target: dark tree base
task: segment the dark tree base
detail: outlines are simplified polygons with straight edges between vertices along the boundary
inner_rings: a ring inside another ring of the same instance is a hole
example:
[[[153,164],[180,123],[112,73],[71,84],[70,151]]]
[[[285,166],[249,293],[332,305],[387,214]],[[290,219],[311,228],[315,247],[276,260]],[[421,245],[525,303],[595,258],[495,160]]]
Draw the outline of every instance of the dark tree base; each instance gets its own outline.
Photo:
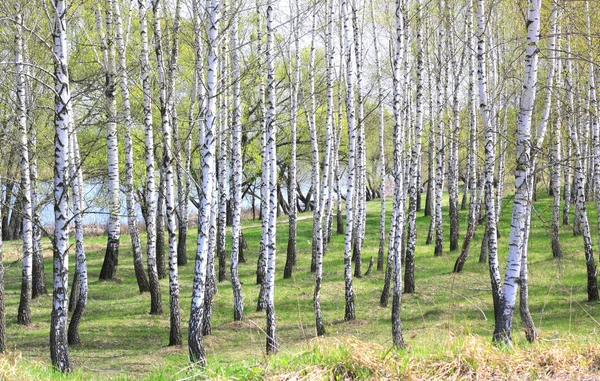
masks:
[[[100,280],[111,280],[115,278],[117,270],[120,240],[119,238],[113,238],[109,237],[106,250],[103,265],[99,277]]]

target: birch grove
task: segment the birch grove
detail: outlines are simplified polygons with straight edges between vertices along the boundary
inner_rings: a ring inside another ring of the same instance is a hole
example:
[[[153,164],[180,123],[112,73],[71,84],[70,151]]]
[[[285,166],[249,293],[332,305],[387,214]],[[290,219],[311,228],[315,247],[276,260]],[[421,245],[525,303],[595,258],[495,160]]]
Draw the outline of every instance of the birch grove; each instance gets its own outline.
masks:
[[[279,376],[277,362],[293,357],[292,346],[310,342],[308,351],[350,339],[391,346],[390,368],[403,375],[395,350],[426,347],[417,329],[451,338],[435,345],[452,352],[465,333],[489,332],[494,345],[522,350],[529,342],[569,340],[551,330],[593,334],[593,303],[600,301],[595,252],[600,251],[600,125],[597,88],[600,8],[598,2],[447,0],[368,0],[264,0],[104,0],[88,5],[57,0],[34,3],[10,0],[0,6],[0,62],[6,73],[0,83],[0,352],[22,351],[24,360],[34,357],[21,344],[42,329],[49,334],[49,360],[60,373],[90,367],[107,356],[86,353],[91,342],[113,346],[107,320],[120,319],[116,330],[147,329],[147,347],[169,360],[187,356],[191,365],[182,377],[229,377],[219,361],[230,356],[234,365],[249,352],[270,356],[257,372],[266,378]],[[278,240],[286,239],[285,261],[277,259]],[[168,355],[155,348],[158,341],[169,346]],[[354,370],[333,377],[362,377]],[[525,340],[516,337],[516,326],[522,328]],[[372,377],[395,378],[382,371]],[[44,275],[52,266],[52,284]]]

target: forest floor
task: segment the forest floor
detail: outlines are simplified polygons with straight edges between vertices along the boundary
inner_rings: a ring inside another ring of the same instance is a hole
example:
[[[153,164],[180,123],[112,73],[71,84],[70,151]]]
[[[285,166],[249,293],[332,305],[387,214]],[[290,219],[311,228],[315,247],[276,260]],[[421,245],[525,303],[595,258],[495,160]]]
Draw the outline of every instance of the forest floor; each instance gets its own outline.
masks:
[[[214,299],[213,334],[205,339],[209,365],[202,371],[189,365],[186,343],[197,231],[190,229],[187,245],[189,263],[180,267],[181,311],[184,346],[169,347],[168,278],[161,281],[164,315],[149,315],[150,294],[139,294],[133,270],[129,237],[122,235],[117,281],[97,281],[105,250],[105,237],[86,238],[89,281],[88,305],[80,327],[81,345],[69,349],[74,373],[64,376],[51,370],[49,354],[49,329],[51,294],[33,301],[33,323],[28,327],[19,326],[16,321],[20,285],[20,245],[17,241],[4,243],[7,333],[10,352],[0,357],[0,380],[37,380],[60,379],[78,380],[267,379],[462,379],[600,379],[600,303],[587,303],[585,263],[581,237],[573,237],[570,225],[562,227],[560,236],[564,257],[559,261],[553,259],[550,243],[551,199],[544,194],[535,205],[529,249],[530,307],[540,338],[534,345],[526,342],[517,312],[513,332],[513,348],[496,348],[491,343],[494,320],[487,265],[478,262],[483,226],[479,225],[463,274],[453,274],[452,269],[458,252],[448,252],[448,222],[445,227],[444,256],[433,257],[433,246],[424,244],[430,219],[418,211],[418,243],[416,255],[416,293],[402,297],[402,320],[406,350],[391,349],[391,309],[378,306],[385,273],[374,270],[369,276],[354,280],[357,320],[344,323],[343,235],[334,235],[324,259],[323,284],[321,305],[327,333],[324,338],[316,338],[313,305],[314,276],[310,272],[311,218],[301,218],[298,223],[298,262],[292,279],[282,280],[288,231],[286,224],[278,224],[277,236],[278,248],[275,300],[279,354],[268,357],[265,353],[265,314],[255,312],[258,290],[255,273],[261,226],[252,220],[244,221],[248,249],[244,252],[247,263],[240,266],[245,308],[245,322],[233,322],[232,291],[228,282],[220,283]],[[379,199],[368,203],[367,230],[363,253],[363,272],[370,258],[377,255],[379,234]],[[499,255],[502,274],[505,269],[512,201],[505,198],[500,226]],[[52,266],[50,242],[44,244],[46,280],[50,293],[52,289]],[[461,242],[466,226],[466,211],[461,211]],[[595,207],[588,208],[591,227],[596,225]],[[597,243],[597,229],[593,228],[593,242]],[[69,265],[75,264],[72,251]],[[447,222],[447,206],[443,212]]]

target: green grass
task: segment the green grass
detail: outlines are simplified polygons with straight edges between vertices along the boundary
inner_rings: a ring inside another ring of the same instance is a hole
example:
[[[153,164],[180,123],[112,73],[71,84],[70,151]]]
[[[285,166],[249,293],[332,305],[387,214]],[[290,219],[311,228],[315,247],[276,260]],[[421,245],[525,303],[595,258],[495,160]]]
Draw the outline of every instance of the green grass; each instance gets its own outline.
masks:
[[[493,328],[493,317],[487,265],[477,263],[483,226],[479,226],[463,273],[457,276],[451,272],[458,252],[448,252],[449,226],[445,225],[444,256],[433,258],[433,245],[424,245],[430,218],[418,212],[418,244],[416,254],[416,293],[403,298],[402,321],[407,350],[391,350],[390,309],[378,307],[384,274],[374,270],[370,276],[354,280],[357,321],[344,322],[343,235],[334,235],[324,262],[324,281],[321,304],[327,333],[325,339],[316,339],[312,300],[314,279],[310,271],[311,217],[303,213],[298,223],[298,262],[291,280],[282,279],[287,241],[287,217],[281,217],[277,233],[278,250],[275,296],[280,354],[270,357],[265,356],[264,314],[255,312],[259,286],[254,284],[261,221],[244,221],[244,231],[249,247],[245,254],[248,263],[240,265],[246,321],[233,323],[232,291],[228,282],[221,283],[214,300],[213,335],[205,339],[209,365],[204,373],[189,367],[186,341],[197,231],[191,228],[188,238],[188,265],[180,268],[181,310],[184,346],[169,348],[168,279],[161,281],[164,315],[149,316],[150,295],[137,293],[128,234],[122,235],[117,281],[99,282],[98,277],[104,253],[105,237],[86,237],[90,285],[88,306],[80,326],[81,346],[69,348],[74,373],[66,379],[178,379],[203,375],[211,378],[234,379],[265,379],[288,373],[307,378],[330,377],[379,378],[392,375],[428,375],[428,364],[450,364],[460,354],[477,347],[494,358],[495,349],[489,345]],[[565,256],[559,263],[552,258],[549,234],[552,202],[541,194],[533,218],[529,245],[530,307],[541,341],[532,346],[525,342],[517,312],[515,317],[513,358],[525,358],[524,352],[566,347],[576,354],[589,340],[597,347],[600,315],[598,303],[587,303],[585,264],[581,237],[573,237],[571,227],[562,227],[560,238]],[[11,354],[0,357],[0,380],[5,373],[7,379],[62,379],[66,377],[51,371],[49,357],[49,327],[51,295],[33,300],[33,323],[29,328],[16,324],[20,285],[20,263],[14,263],[20,249],[18,242],[5,243],[7,334]],[[370,256],[377,256],[380,203],[376,200],[368,204],[367,228],[363,256],[365,270]],[[505,198],[500,226],[500,265],[503,274],[506,261],[511,209],[510,200]],[[461,374],[462,370],[489,366],[485,359],[472,356],[446,374]],[[45,245],[47,285],[51,291],[51,250],[47,240]],[[595,207],[587,209],[591,225],[596,227]],[[461,211],[461,233],[466,229],[466,211]],[[597,242],[597,229],[593,229],[593,242]]]

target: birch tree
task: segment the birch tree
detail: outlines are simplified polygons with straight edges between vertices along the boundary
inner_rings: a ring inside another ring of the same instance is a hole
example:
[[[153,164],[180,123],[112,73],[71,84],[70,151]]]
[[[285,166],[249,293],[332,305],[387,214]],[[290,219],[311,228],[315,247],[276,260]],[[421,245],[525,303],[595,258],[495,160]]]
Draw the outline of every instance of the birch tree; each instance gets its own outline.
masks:
[[[567,121],[567,129],[573,149],[574,171],[574,179],[573,183],[575,195],[575,212],[574,225],[579,221],[582,232],[587,273],[587,292],[589,301],[595,301],[599,299],[596,264],[594,259],[589,225],[587,214],[585,191],[585,181],[584,164],[582,158],[582,151],[578,129],[575,124],[575,120],[570,117]],[[571,56],[571,42],[569,37],[567,40],[566,65],[566,69],[564,78],[568,101],[568,113],[576,115],[574,96],[575,88],[573,81],[573,74],[572,61],[567,58]]]
[[[509,242],[508,257],[502,295],[501,310],[494,335],[494,339],[510,345],[512,341],[511,335],[512,325],[512,320],[518,287],[521,278],[522,252],[524,240],[526,212],[528,203],[532,201],[529,193],[531,142],[531,121],[536,92],[537,71],[541,0],[530,0],[528,4],[527,23],[527,45],[525,57],[525,65],[523,87],[520,99],[520,109],[517,130],[517,166],[515,172],[515,192]]]
[[[116,41],[119,60],[118,73],[120,81],[122,105],[123,105],[123,116],[125,127],[124,141],[125,145],[125,191],[126,199],[128,228],[131,239],[134,268],[137,282],[140,293],[149,291],[149,285],[144,268],[143,263],[140,238],[137,226],[138,219],[136,209],[134,197],[133,146],[132,132],[133,126],[133,119],[131,115],[131,108],[129,92],[129,81],[127,69],[126,50],[126,46],[124,41],[122,21],[118,0],[112,2],[116,28]]]
[[[495,316],[497,323],[500,309],[501,296],[500,292],[501,280],[499,272],[497,238],[497,223],[496,208],[494,190],[494,171],[496,156],[495,146],[496,147],[495,130],[491,116],[490,106],[488,99],[486,64],[486,40],[485,0],[478,0],[477,15],[477,69],[479,96],[479,109],[484,128],[485,142],[484,186],[486,214],[486,226],[488,262]]]
[[[291,73],[293,64],[294,69],[290,87],[290,161],[288,179],[289,228],[286,260],[284,270],[284,279],[288,279],[292,277],[293,267],[296,261],[297,199],[296,189],[297,179],[297,162],[296,158],[297,154],[297,124],[298,102],[298,94],[300,82],[300,74],[301,70],[300,63],[300,38],[299,34],[300,24],[299,18],[300,16],[298,0],[295,0],[295,14],[292,23],[294,43],[294,61],[290,55],[289,62]],[[291,3],[289,8],[292,9]]]
[[[53,297],[50,330],[50,344],[51,360],[54,367],[62,372],[69,372],[71,368],[68,350],[67,335],[67,317],[68,262],[68,192],[67,188],[68,180],[69,147],[68,140],[69,125],[71,118],[68,106],[71,99],[69,86],[67,29],[66,18],[67,4],[65,0],[53,0],[54,17],[53,36],[53,50],[55,79],[54,132],[54,215],[55,219],[53,281]]]
[[[534,201],[536,189],[535,185],[536,181],[533,171],[537,168],[538,154],[541,150],[546,134],[550,113],[552,101],[552,89],[554,81],[554,76],[556,60],[555,59],[556,53],[555,48],[557,37],[557,10],[556,3],[553,3],[550,17],[551,21],[549,45],[550,55],[550,65],[547,76],[547,86],[542,113],[535,137],[532,143],[529,168],[531,179],[529,185],[529,193]],[[526,210],[526,216],[521,258],[520,292],[520,301],[519,305],[521,318],[524,326],[527,340],[533,342],[537,336],[533,320],[528,305],[528,245],[532,208],[531,204],[528,204]]]
[[[106,136],[108,155],[108,193],[109,203],[108,240],[104,260],[99,278],[103,280],[109,280],[115,278],[117,269],[120,241],[120,211],[119,168],[116,111],[116,53],[114,44],[113,9],[114,0],[106,0],[105,7],[105,31],[102,30],[100,10],[97,10],[97,27],[101,43],[102,58],[105,75],[105,98]]]
[[[457,273],[462,271],[465,263],[469,256],[469,249],[477,226],[478,214],[477,187],[477,121],[475,107],[475,77],[474,73],[475,67],[475,61],[473,27],[474,11],[473,1],[469,0],[469,5],[466,29],[466,48],[469,56],[468,75],[468,99],[467,106],[469,118],[469,140],[470,144],[468,154],[468,176],[467,187],[470,194],[468,224],[460,254],[455,263],[453,272]]]
[[[440,28],[439,37],[439,43],[443,45],[438,54],[436,80],[437,111],[438,113],[436,135],[436,152],[435,156],[436,160],[435,179],[435,199],[433,217],[435,221],[435,243],[434,256],[441,256],[443,252],[443,229],[442,202],[444,178],[445,142],[444,135],[445,131],[445,121],[444,104],[447,98],[448,72],[448,64],[443,62],[443,52],[445,51],[447,38],[445,32],[446,23],[444,22]],[[444,14],[445,3],[444,0],[439,0],[438,5],[441,14]]]
[[[69,345],[81,344],[81,340],[79,334],[79,325],[86,308],[88,295],[88,280],[86,258],[84,242],[83,216],[84,206],[83,179],[81,166],[82,164],[79,151],[79,146],[77,136],[77,132],[73,126],[73,122],[71,120],[69,134],[69,144],[70,154],[69,173],[72,190],[73,200],[73,207],[75,226],[75,242],[76,276],[79,276],[78,283],[78,295],[76,305],[69,324],[67,333]]]
[[[20,301],[18,309],[17,322],[28,326],[31,322],[32,276],[32,249],[33,245],[32,236],[32,214],[29,154],[28,149],[27,119],[24,66],[23,58],[24,44],[22,32],[23,30],[23,20],[20,5],[17,5],[15,42],[16,52],[15,56],[16,88],[16,106],[19,142],[22,208],[22,231],[23,243],[22,250],[23,256]]]
[[[226,120],[228,113],[226,99],[227,92],[226,87],[227,80],[225,71],[226,69],[226,56],[219,63],[221,73],[221,83],[223,88],[220,92],[221,104],[221,109],[219,113],[218,134],[216,143],[218,148],[217,169],[218,199],[217,234],[217,248],[216,246],[218,261],[218,281],[221,282],[227,279],[226,252],[226,231],[228,207],[228,198],[229,192],[227,187],[228,171],[228,141],[229,126]],[[222,51],[226,54],[226,42],[227,36],[224,34],[221,44]],[[225,3],[222,3],[222,18],[226,15]]]
[[[32,281],[32,298],[39,296],[48,294],[46,286],[43,255],[41,239],[42,234],[40,220],[40,205],[37,187],[38,181],[37,139],[37,133],[35,125],[31,125],[29,132],[29,143],[31,187],[31,200],[33,215],[32,238],[33,242]]]
[[[385,244],[386,214],[386,203],[385,190],[386,172],[385,147],[384,143],[385,139],[385,127],[384,118],[385,110],[381,68],[376,24],[374,12],[374,1],[370,0],[370,10],[373,29],[373,42],[375,57],[375,63],[377,86],[377,94],[379,105],[379,147],[380,155],[379,159],[380,173],[379,173],[381,181],[379,190],[381,199],[380,214],[379,244],[377,260],[377,271],[382,271],[383,267]]]
[[[208,37],[207,54],[208,58],[207,65],[207,104],[203,134],[201,144],[201,161],[202,181],[199,198],[200,205],[198,219],[198,236],[190,316],[188,331],[188,342],[190,361],[201,366],[206,365],[206,355],[201,332],[204,304],[207,263],[208,241],[210,217],[210,207],[213,195],[213,183],[215,152],[215,143],[214,139],[215,129],[218,74],[217,73],[219,61],[218,52],[218,36],[220,16],[220,5],[218,0],[210,0],[207,4],[207,25]]]
[[[232,285],[234,300],[234,321],[240,321],[244,319],[243,300],[241,285],[238,273],[238,258],[240,242],[241,224],[242,178],[242,165],[241,142],[242,135],[240,93],[240,74],[238,44],[238,5],[236,0],[231,0],[232,15],[231,26],[231,55],[233,90],[232,129],[232,158],[233,166],[232,170],[234,179],[232,192],[233,204],[232,245],[230,271],[230,276]]]
[[[264,296],[266,284],[263,284],[265,279],[267,258],[266,249],[268,230],[268,223],[269,187],[269,169],[270,161],[268,156],[267,141],[268,132],[266,122],[266,118],[265,85],[262,76],[259,76],[259,96],[261,139],[261,155],[262,159],[261,168],[261,201],[260,205],[261,225],[261,236],[257,266],[257,284],[261,284],[259,296],[257,303],[257,311],[263,311],[265,307],[264,302]],[[263,73],[262,32],[262,18],[260,5],[257,1],[256,7],[257,13],[257,68],[260,73]]]
[[[600,126],[597,97],[593,51],[593,47],[591,37],[591,22],[589,2],[586,0],[585,4],[586,14],[586,26],[587,30],[586,37],[586,44],[589,53],[588,78],[590,101],[589,115],[591,128],[591,137],[593,165],[593,174],[592,179],[597,213],[600,213]],[[600,214],[597,217],[597,228],[600,233]],[[599,246],[600,248],[600,238],[598,238]]]
[[[317,263],[317,259],[322,253],[322,217],[320,211],[321,194],[319,185],[320,173],[319,149],[317,133],[315,87],[315,59],[316,49],[315,45],[316,33],[316,17],[317,9],[316,4],[312,6],[311,19],[311,39],[309,60],[308,64],[309,96],[309,111],[308,122],[311,145],[311,188],[314,201],[313,216],[312,239],[312,249],[311,272],[316,272]]]
[[[408,175],[409,181],[408,198],[409,196],[408,224],[406,233],[408,237],[405,259],[404,293],[414,293],[415,289],[414,276],[414,266],[417,232],[416,227],[417,195],[420,191],[420,185],[417,179],[419,177],[420,169],[421,146],[423,117],[423,52],[422,29],[422,12],[420,0],[417,0],[415,4],[417,8],[415,32],[417,48],[416,59],[416,90],[414,138],[410,159],[410,167]]]
[[[173,166],[172,140],[172,129],[170,125],[169,95],[167,91],[168,85],[165,70],[165,65],[163,56],[162,37],[159,14],[160,10],[160,0],[153,0],[152,4],[154,17],[154,29],[155,51],[157,58],[157,67],[158,71],[162,133],[163,133],[163,166],[166,182],[166,194],[165,192],[167,224],[169,247],[169,290],[170,312],[170,332],[169,345],[180,345],[182,340],[181,337],[179,297],[178,263],[177,250],[176,221],[175,210]],[[179,18],[179,2],[176,8],[175,19]]]
[[[356,151],[355,166],[356,166],[355,185],[356,189],[353,201],[356,208],[356,213],[354,221],[353,246],[353,252],[352,257],[355,263],[355,268],[354,275],[357,279],[362,277],[362,247],[364,239],[366,212],[366,195],[365,188],[366,172],[365,174],[366,156],[365,131],[364,110],[365,98],[363,94],[363,62],[362,39],[362,29],[359,25],[358,15],[356,3],[352,2],[352,19],[353,37],[355,53],[356,77],[356,86],[357,114],[356,119],[357,127],[357,131],[355,147]]]
[[[346,111],[348,134],[348,174],[346,200],[346,228],[344,246],[344,267],[345,289],[345,310],[344,321],[350,321],[355,319],[354,294],[352,283],[352,271],[351,264],[353,235],[354,217],[353,203],[355,190],[354,189],[356,172],[355,163],[356,127],[355,119],[353,66],[352,57],[352,42],[350,34],[350,30],[348,8],[348,0],[342,0],[342,11],[344,34],[346,81]]]
[[[394,280],[392,314],[392,339],[394,347],[401,348],[405,347],[402,331],[400,310],[401,312],[402,284],[402,266],[400,249],[405,223],[405,211],[402,199],[404,193],[401,169],[402,167],[403,135],[401,120],[401,63],[404,47],[404,9],[402,0],[396,0],[395,16],[396,20],[395,51],[393,66],[393,100],[394,122],[394,176],[395,182],[393,219],[391,224],[390,243],[391,250],[388,255],[393,258],[392,262],[388,261],[388,267],[393,263],[393,276]]]
[[[268,235],[266,245],[266,254],[267,261],[265,281],[267,286],[265,292],[266,316],[266,354],[278,352],[278,348],[276,332],[276,319],[274,301],[274,289],[276,254],[276,218],[278,202],[277,199],[277,175],[276,152],[276,134],[277,130],[276,123],[275,64],[275,59],[273,50],[274,38],[274,27],[273,22],[274,4],[273,0],[267,0],[266,21],[267,39],[265,51],[267,86],[267,103],[266,126],[268,130],[267,139],[267,145],[269,164],[269,212]]]
[[[138,0],[141,49],[140,55],[141,61],[140,67],[141,71],[142,88],[144,96],[143,104],[145,146],[145,164],[146,168],[145,191],[146,198],[145,201],[147,210],[146,223],[147,242],[146,246],[147,262],[147,267],[151,300],[151,305],[150,314],[162,314],[162,300],[161,296],[157,263],[156,230],[156,205],[155,172],[154,164],[155,160],[151,89],[147,21],[147,9],[145,0]]]
[[[330,192],[329,185],[330,165],[332,140],[331,135],[333,119],[333,108],[334,110],[333,97],[334,52],[333,45],[333,18],[334,14],[333,7],[333,0],[327,1],[327,21],[326,42],[325,49],[327,57],[327,70],[326,74],[327,90],[327,109],[325,139],[326,140],[323,167],[323,174],[321,186],[321,199],[319,205],[319,214],[324,215],[327,201]],[[324,248],[326,244],[323,231],[323,224],[321,224],[320,229],[321,247],[316,260],[316,269],[314,299],[314,304],[317,336],[321,336],[325,334],[325,328],[323,322],[320,301],[320,295],[323,279],[323,262]]]

